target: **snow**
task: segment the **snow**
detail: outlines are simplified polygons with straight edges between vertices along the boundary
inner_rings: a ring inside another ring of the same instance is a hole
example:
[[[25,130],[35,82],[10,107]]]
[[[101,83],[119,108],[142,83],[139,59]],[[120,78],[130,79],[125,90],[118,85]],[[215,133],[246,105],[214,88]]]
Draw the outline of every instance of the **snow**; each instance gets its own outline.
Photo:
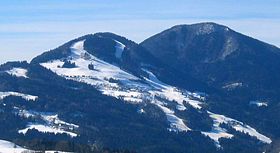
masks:
[[[158,79],[153,73],[145,69],[141,69],[146,72],[149,76],[148,78],[144,78],[147,82],[153,86],[158,89],[165,89],[169,86],[168,85],[164,83],[159,80]]]
[[[47,63],[40,63],[45,67],[50,69],[56,73],[69,79],[89,84],[94,86],[102,92],[103,94],[132,102],[142,102],[142,92],[139,92],[140,88],[147,88],[147,86],[139,83],[140,78],[134,76],[122,70],[118,67],[103,61],[91,55],[84,50],[83,49],[83,41],[75,43],[71,48],[73,54],[69,57],[73,60],[70,62],[74,62],[78,67],[70,69],[66,68],[58,68],[62,66],[63,62],[60,60],[51,61]],[[88,64],[93,64],[95,69],[93,70],[88,70]],[[129,90],[134,88],[138,88],[139,90],[133,92]],[[110,82],[110,78],[119,82],[115,83]],[[120,83],[125,85],[123,85],[125,89],[119,86]],[[90,58],[84,58],[84,55],[86,55]]]
[[[22,117],[27,118],[33,118],[37,116],[37,113],[28,111],[26,110],[20,110],[19,108],[15,107],[13,108],[17,110],[18,110],[17,114]]]
[[[124,51],[124,49],[126,46],[120,42],[116,40],[115,39],[116,44],[115,49],[116,47],[116,50],[115,54],[116,58],[121,59],[123,51]]]
[[[223,50],[222,54],[218,57],[222,60],[223,60],[227,57],[233,53],[237,50],[239,45],[235,38],[230,36],[228,37],[227,37],[222,50]]]
[[[267,107],[268,106],[268,102],[262,101],[250,101],[249,104],[251,105],[255,105],[259,107],[263,107],[261,106]]]
[[[192,130],[188,127],[187,127],[183,121],[184,120],[180,118],[175,115],[174,111],[173,111],[167,107],[161,102],[156,100],[154,100],[153,103],[159,107],[166,115],[167,119],[170,123],[170,127],[172,127],[168,130],[173,131],[178,132],[176,131],[182,132],[186,132]]]
[[[259,140],[265,143],[269,144],[273,141],[271,139],[261,134],[251,127],[247,125],[242,125],[239,124],[231,126],[237,131],[247,134],[253,137],[255,137]]]
[[[7,73],[13,76],[20,77],[28,78],[27,74],[28,70],[23,68],[13,68],[10,70],[6,71]]]
[[[20,97],[28,101],[36,101],[38,98],[38,96],[28,95],[30,94],[25,94],[17,92],[0,92],[0,100],[5,99],[7,97],[11,96],[15,96]]]
[[[75,62],[77,68],[60,68],[64,63],[60,60],[51,61],[46,63],[41,63],[41,65],[68,79],[77,80],[75,81],[83,82],[95,86],[106,95],[112,96],[121,99],[128,101],[137,103],[142,102],[143,97],[152,93],[150,92],[146,92],[150,90],[162,97],[167,99],[171,101],[175,101],[182,106],[179,107],[182,111],[184,101],[190,104],[196,108],[202,108],[199,106],[200,102],[190,99],[177,89],[173,87],[167,85],[158,80],[151,72],[147,71],[145,72],[149,73],[149,79],[146,78],[147,84],[143,83],[139,83],[141,79],[130,74],[113,65],[103,61],[93,56],[86,52],[83,48],[83,41],[80,41],[73,44],[71,48],[72,52],[71,58],[71,62]],[[96,70],[89,70],[88,67],[89,64],[93,64]],[[120,83],[113,83],[108,80],[111,79],[116,80]],[[130,89],[135,89],[133,96]],[[89,56],[90,58],[85,59],[84,56],[85,55]],[[123,84],[120,86],[119,84]]]
[[[177,110],[184,110],[187,108],[184,106],[184,102],[190,105],[194,108],[196,109],[200,109],[203,108],[199,105],[203,104],[199,101],[191,99],[176,88],[174,87],[167,87],[166,85],[166,87],[160,90],[161,91],[153,90],[155,91],[150,91],[151,94],[159,97],[170,101],[174,101],[178,104],[177,108],[179,109]]]
[[[228,133],[227,134],[227,130],[226,132],[225,129],[218,127],[214,128],[212,131],[208,132],[203,132],[201,133],[207,136],[213,140],[214,140],[217,147],[221,147],[221,145],[219,143],[219,139],[222,138],[227,138],[229,139],[233,137],[233,135]]]
[[[45,115],[49,113],[44,113],[46,114],[40,116],[46,121],[50,123],[52,122],[57,125],[61,125],[59,126],[64,125],[70,127],[78,128],[80,126],[70,123],[68,123],[59,119],[57,114],[53,115],[51,114],[47,115]]]
[[[158,99],[170,102],[176,104],[176,109],[183,112],[186,108],[184,104],[185,103],[197,109],[203,108],[199,105],[203,104],[198,100],[194,100],[199,98],[203,99],[203,96],[186,91],[182,91],[172,86],[166,84],[157,79],[157,78],[153,73],[146,69],[141,69],[148,74],[148,78],[144,77],[140,78],[128,73],[116,66],[101,60],[85,51],[83,45],[85,40],[76,42],[70,47],[72,54],[68,58],[68,60],[75,63],[76,67],[74,68],[62,68],[63,63],[63,59],[59,59],[47,62],[48,63],[41,63],[41,65],[51,70],[57,74],[66,78],[69,79],[89,84],[95,87],[105,95],[112,96],[130,103],[136,104],[145,102],[149,101],[153,101],[153,99]],[[154,104],[159,107],[165,112],[167,117],[170,122],[170,126],[174,129],[177,127],[179,131],[186,131],[190,129],[182,123],[184,122],[181,119],[177,117],[173,111],[166,106]],[[121,47],[118,49],[123,49],[125,46],[117,41],[117,46]],[[88,67],[89,63],[94,65],[94,70],[89,70]]]
[[[201,101],[205,101],[206,99],[207,94],[202,92],[192,92],[194,93],[190,93],[188,94],[195,98],[200,100]]]
[[[115,96],[113,97],[119,98],[127,95],[119,89],[118,83],[114,83],[110,82],[110,79],[116,80],[120,82],[125,82],[128,84],[133,82],[130,80],[138,80],[140,79],[122,70],[118,67],[103,61],[91,55],[84,50],[83,49],[83,41],[75,43],[71,48],[72,52],[71,58],[72,58],[71,62],[75,62],[77,67],[69,69],[70,68],[60,68],[63,64],[62,60],[57,60],[46,63],[41,63],[41,65],[68,79],[86,83],[92,85],[96,87],[106,95]],[[94,70],[89,70],[88,67],[89,63],[94,65]],[[127,97],[130,97],[130,93],[128,93]],[[137,85],[134,82],[133,85]],[[84,56],[87,55],[87,58]]]
[[[215,28],[214,30],[214,25],[210,24],[203,24],[203,25],[199,27],[196,33],[196,35],[202,35],[209,34],[213,32],[214,32]]]
[[[29,153],[37,152],[41,152],[39,151],[29,150],[22,147],[14,144],[14,143],[4,140],[0,140],[0,153],[20,153],[27,152],[25,153],[31,152]],[[68,152],[58,151],[45,151],[45,153],[66,153]]]
[[[208,113],[213,120],[214,122],[213,126],[212,131],[208,132],[203,132],[201,133],[209,137],[213,140],[215,141],[217,146],[220,147],[219,140],[221,138],[232,138],[233,136],[233,135],[227,132],[227,130],[219,126],[222,124],[225,124],[231,127],[235,130],[249,135],[256,138],[260,141],[264,143],[270,144],[272,142],[271,139],[263,135],[258,132],[253,128],[241,122],[231,118],[227,117],[223,115],[215,114],[211,112],[208,111]]]
[[[243,83],[239,82],[235,82],[237,83],[231,83],[226,85],[221,88],[225,89],[232,90],[236,88],[244,86],[243,85]]]
[[[26,127],[28,128],[23,129],[18,131],[18,133],[21,133],[25,135],[26,134],[28,130],[35,129],[39,131],[39,132],[48,133],[60,134],[64,134],[64,133],[72,137],[77,137],[77,134],[72,132],[70,132],[63,130],[60,128],[55,127],[46,125],[36,124],[30,124]]]
[[[157,79],[157,77],[151,72],[145,69],[141,69],[143,70],[147,73],[149,74],[149,78],[144,78],[149,84],[159,90],[159,91],[155,90],[149,92],[152,93],[152,94],[168,100],[171,101],[176,101],[178,104],[177,108],[179,108],[179,110],[185,110],[184,102],[185,102],[193,107],[197,109],[199,109],[203,108],[199,105],[202,104],[202,103],[196,100],[193,100],[188,97],[192,95],[190,95],[189,92],[185,91],[186,92],[181,91],[175,87],[168,85],[164,83]]]
[[[177,105],[176,108],[177,110],[182,111],[186,110],[186,107],[182,105]]]
[[[139,109],[137,112],[141,114],[145,113],[145,110],[143,109]]]
[[[128,97],[124,97],[123,99],[124,101],[128,101],[134,103],[141,103],[143,100],[140,98]]]
[[[126,101],[137,102],[142,102],[142,94],[140,92],[132,91],[126,91],[128,92],[123,91],[109,90],[103,90],[103,94],[115,97],[124,97],[122,98]]]
[[[35,121],[44,122],[44,124],[30,123],[27,126],[27,128],[17,131],[20,133],[26,134],[26,132],[30,129],[36,129],[40,132],[47,133],[51,133],[60,134],[65,133],[72,137],[76,137],[77,135],[76,133],[70,132],[68,131],[72,131],[75,129],[79,128],[79,126],[71,123],[68,123],[59,119],[58,115],[53,113],[41,112],[32,111],[22,110],[18,108],[14,108],[17,110],[17,114],[25,118],[32,118],[37,120]]]
[[[143,76],[137,77],[123,70],[116,66],[102,60],[88,53],[84,48],[84,40],[76,42],[70,47],[72,54],[67,57],[69,61],[74,62],[76,66],[75,68],[62,68],[63,62],[64,59],[59,59],[40,64],[59,75],[71,80],[89,84],[93,86],[105,95],[111,96],[133,104],[139,104],[148,102],[160,108],[165,114],[170,127],[168,130],[178,132],[185,132],[193,130],[187,126],[183,119],[178,116],[171,106],[175,106],[176,111],[186,111],[186,104],[202,112],[202,107],[205,100],[206,94],[201,92],[191,92],[174,87],[163,82],[158,79],[154,73],[143,67],[142,71],[146,73],[147,77]],[[201,133],[212,139],[218,147],[220,147],[219,140],[221,138],[232,138],[234,135],[228,132],[225,128],[221,127],[221,124],[226,124],[234,130],[250,135],[265,143],[271,143],[271,139],[259,133],[254,129],[247,125],[239,121],[221,115],[208,112],[209,116],[212,118],[214,123],[211,131],[202,131]],[[65,127],[72,126],[67,124],[63,124],[63,121],[59,121],[57,116],[49,116],[47,117],[41,117],[47,122],[46,126],[42,125],[31,124],[28,128],[35,127],[44,131],[50,131],[54,133],[65,132]],[[117,41],[116,48],[116,57],[120,58],[123,50],[125,46]],[[228,84],[225,88],[235,88],[243,85],[237,82],[237,83]],[[212,28],[207,26],[201,31],[205,33],[211,32]],[[94,70],[90,70],[87,66],[91,63],[94,67]],[[140,109],[137,113],[144,113],[144,109]],[[64,128],[58,128],[57,124],[62,124]],[[52,120],[57,121],[58,122],[48,122]],[[55,125],[55,129],[51,126]]]
[[[203,132],[201,133],[207,136],[213,140],[214,140],[217,147],[221,147],[219,143],[219,139],[222,138],[232,138],[233,136],[233,135],[227,132],[227,130],[219,126],[225,121],[222,118],[222,116],[208,112],[209,113],[211,118],[212,118],[214,123],[211,131],[209,132]]]
[[[2,140],[0,140],[0,153],[22,153],[24,151],[28,151],[28,150],[23,148],[19,146],[14,144],[14,143],[8,141]]]

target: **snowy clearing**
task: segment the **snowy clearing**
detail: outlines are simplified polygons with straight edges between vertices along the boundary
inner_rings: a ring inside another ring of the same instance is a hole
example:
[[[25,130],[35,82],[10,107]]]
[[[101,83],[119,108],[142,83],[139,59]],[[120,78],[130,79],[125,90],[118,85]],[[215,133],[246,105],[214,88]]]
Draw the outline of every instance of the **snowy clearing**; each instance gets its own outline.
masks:
[[[231,90],[235,89],[239,87],[242,87],[243,85],[243,83],[239,82],[235,82],[237,83],[232,83],[224,85],[222,88],[224,89]]]
[[[28,78],[27,74],[28,72],[28,70],[23,68],[13,68],[10,70],[6,71],[7,73],[13,76],[20,77]]]
[[[77,137],[77,134],[75,133],[66,131],[60,128],[55,127],[47,125],[35,124],[29,124],[27,127],[27,128],[19,130],[18,133],[24,134],[24,135],[26,134],[28,130],[34,129],[40,131],[38,132],[47,133],[61,134],[65,134],[64,133],[72,137]]]
[[[227,134],[227,130],[219,126],[222,124],[225,124],[229,126],[235,130],[249,135],[249,136],[254,137],[261,141],[261,142],[269,144],[272,142],[271,139],[263,135],[258,132],[253,128],[241,122],[225,116],[223,115],[215,114],[211,112],[208,111],[208,113],[213,120],[214,122],[212,131],[208,132],[202,132],[202,134],[209,136],[211,139],[215,141],[217,146],[220,147],[219,143],[219,139],[222,138],[232,138],[233,136],[232,134],[228,133]]]
[[[35,129],[39,131],[40,132],[47,133],[62,134],[64,133],[72,137],[74,137],[78,136],[76,133],[72,132],[74,130],[78,128],[79,128],[79,126],[71,123],[68,123],[59,119],[57,114],[52,113],[40,112],[31,111],[23,110],[16,108],[17,112],[18,110],[17,114],[25,118],[30,118],[30,117],[40,122],[45,122],[45,124],[29,123],[27,126],[27,128],[19,130],[18,132],[24,134],[30,129]]]
[[[38,98],[38,96],[28,95],[30,94],[25,94],[17,92],[0,92],[0,100],[2,100],[7,97],[12,96],[20,97],[28,101],[36,101]]]
[[[262,106],[267,107],[268,106],[268,102],[262,101],[251,101],[250,100],[249,105],[256,105],[258,107],[264,107]]]

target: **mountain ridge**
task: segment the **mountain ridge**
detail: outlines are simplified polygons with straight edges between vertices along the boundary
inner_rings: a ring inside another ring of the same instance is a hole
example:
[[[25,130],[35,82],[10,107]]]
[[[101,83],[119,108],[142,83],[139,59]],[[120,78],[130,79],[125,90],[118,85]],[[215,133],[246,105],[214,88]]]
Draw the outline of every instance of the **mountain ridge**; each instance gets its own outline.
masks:
[[[276,140],[280,137],[278,120],[279,109],[278,94],[277,69],[280,64],[276,61],[278,54],[274,57],[268,58],[273,55],[270,51],[280,50],[246,37],[236,38],[238,40],[248,40],[244,42],[238,41],[237,51],[231,52],[232,48],[228,47],[225,55],[216,50],[215,43],[221,49],[225,49],[224,44],[228,38],[240,36],[227,27],[212,23],[201,23],[192,25],[181,25],[173,27],[174,32],[169,29],[138,44],[124,37],[109,33],[99,33],[87,35],[72,40],[57,48],[36,57],[30,63],[24,62],[13,62],[0,65],[0,119],[4,125],[11,127],[6,133],[0,134],[0,138],[13,140],[17,137],[22,146],[24,141],[35,141],[33,137],[55,141],[71,141],[77,144],[109,147],[114,149],[123,148],[144,152],[233,152],[237,150],[245,152],[261,152],[271,149],[279,144]],[[254,43],[264,49],[265,54],[257,50]],[[250,70],[259,67],[260,75]],[[171,45],[172,55],[163,55],[171,49],[167,45]],[[272,87],[270,81],[273,77],[276,81]],[[209,60],[205,63],[205,57],[211,55]],[[64,151],[76,151],[70,147]],[[7,117],[16,122],[7,122]],[[189,52],[196,56],[185,56]],[[194,52],[188,45],[194,45]],[[267,59],[258,58],[264,55]],[[266,72],[273,76],[265,76]],[[207,50],[207,54],[201,51]],[[175,59],[176,55],[181,59]],[[34,101],[29,99],[35,97]],[[0,129],[5,129],[1,125]],[[199,142],[204,142],[203,146]]]

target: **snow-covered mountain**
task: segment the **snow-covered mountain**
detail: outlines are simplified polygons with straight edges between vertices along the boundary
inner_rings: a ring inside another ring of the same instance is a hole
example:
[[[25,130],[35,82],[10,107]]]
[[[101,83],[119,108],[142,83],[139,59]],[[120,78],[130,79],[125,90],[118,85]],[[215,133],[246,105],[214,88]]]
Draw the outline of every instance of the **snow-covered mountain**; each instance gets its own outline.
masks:
[[[74,142],[73,145],[82,144],[89,148],[102,146],[117,149],[124,149],[140,152],[260,152],[273,150],[278,135],[273,128],[267,129],[269,123],[275,125],[274,121],[269,121],[269,114],[277,109],[273,100],[278,97],[271,97],[271,101],[265,103],[265,107],[254,107],[261,105],[257,101],[262,101],[261,96],[252,96],[244,95],[251,87],[243,78],[232,80],[220,87],[199,75],[208,72],[207,77],[214,76],[219,67],[215,65],[205,72],[203,67],[192,65],[203,63],[209,57],[207,64],[226,62],[236,53],[235,59],[243,60],[243,52],[253,52],[255,45],[265,46],[264,51],[260,55],[269,53],[278,55],[276,48],[257,41],[237,33],[226,27],[211,23],[203,23],[192,25],[175,27],[148,39],[140,45],[123,37],[108,33],[99,33],[92,35],[87,35],[73,40],[55,49],[45,53],[33,59],[31,63],[10,62],[0,66],[0,100],[1,104],[0,115],[3,124],[0,128],[11,127],[5,134],[0,134],[0,138],[14,140],[26,145],[25,141],[32,142],[36,138],[54,142],[65,141]],[[232,76],[239,76],[239,72],[234,69],[224,70],[218,73],[232,73]],[[75,147],[68,146],[65,151],[75,151]],[[218,53],[213,53],[218,50],[213,45],[223,46]],[[268,90],[265,86],[261,86],[264,93]],[[250,76],[252,72],[248,71],[246,76]],[[35,146],[28,144],[29,149]],[[194,42],[188,42],[190,37]],[[244,45],[240,40],[246,40]],[[236,57],[240,52],[241,58]],[[257,44],[250,44],[251,40]],[[245,45],[250,46],[244,49]],[[12,124],[8,119],[13,120]]]

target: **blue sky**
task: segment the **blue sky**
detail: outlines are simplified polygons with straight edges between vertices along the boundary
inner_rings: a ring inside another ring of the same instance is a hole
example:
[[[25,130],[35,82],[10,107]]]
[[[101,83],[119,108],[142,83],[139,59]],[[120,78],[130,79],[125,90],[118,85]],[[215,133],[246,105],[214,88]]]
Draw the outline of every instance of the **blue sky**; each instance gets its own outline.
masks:
[[[0,4],[0,64],[12,60],[29,60],[33,57],[43,52],[56,47],[74,38],[91,33],[108,31],[122,35],[137,42],[141,42],[148,37],[177,24],[190,24],[198,22],[215,22],[226,25],[233,29],[242,33],[256,38],[280,47],[280,0],[248,0],[244,1],[232,0],[145,0],[138,1],[126,0],[46,0],[2,0]]]

